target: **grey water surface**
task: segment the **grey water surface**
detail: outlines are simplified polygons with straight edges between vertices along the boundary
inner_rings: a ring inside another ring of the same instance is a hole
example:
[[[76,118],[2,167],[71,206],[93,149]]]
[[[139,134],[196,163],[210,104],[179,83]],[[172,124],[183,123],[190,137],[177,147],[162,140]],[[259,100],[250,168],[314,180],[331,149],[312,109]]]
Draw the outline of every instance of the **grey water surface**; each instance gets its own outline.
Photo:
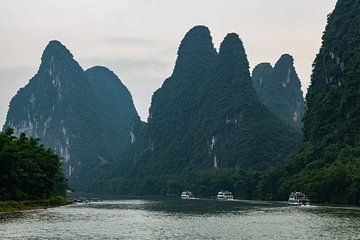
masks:
[[[83,203],[48,209],[11,213],[0,213],[0,239],[258,239],[347,239],[360,239],[360,209],[355,207],[333,207],[321,206],[299,207],[290,207],[283,203],[273,202],[241,201],[191,200],[167,199],[125,199],[121,200],[110,200],[98,202]]]

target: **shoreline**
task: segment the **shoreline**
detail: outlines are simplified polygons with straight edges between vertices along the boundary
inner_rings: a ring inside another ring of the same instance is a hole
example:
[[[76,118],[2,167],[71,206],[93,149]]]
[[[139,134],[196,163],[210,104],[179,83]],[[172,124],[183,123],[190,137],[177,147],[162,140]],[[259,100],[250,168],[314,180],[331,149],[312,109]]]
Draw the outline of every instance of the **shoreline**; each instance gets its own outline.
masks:
[[[37,200],[15,201],[6,201],[0,202],[0,213],[20,212],[22,211],[35,210],[51,208],[63,206],[68,205],[73,203],[74,202],[70,200],[62,197],[58,197],[49,199],[41,200]]]

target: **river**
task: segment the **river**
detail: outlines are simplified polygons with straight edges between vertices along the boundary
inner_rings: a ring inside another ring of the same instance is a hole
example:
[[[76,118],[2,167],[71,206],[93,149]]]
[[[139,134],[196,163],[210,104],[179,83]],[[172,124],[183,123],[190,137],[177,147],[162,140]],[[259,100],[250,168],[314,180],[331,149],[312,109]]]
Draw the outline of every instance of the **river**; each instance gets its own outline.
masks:
[[[124,199],[74,204],[62,207],[11,213],[0,213],[0,239],[153,239],[267,239],[332,239],[360,239],[360,208],[350,207],[311,206],[307,207],[290,207],[283,203],[275,202],[241,201],[191,200],[167,199]]]

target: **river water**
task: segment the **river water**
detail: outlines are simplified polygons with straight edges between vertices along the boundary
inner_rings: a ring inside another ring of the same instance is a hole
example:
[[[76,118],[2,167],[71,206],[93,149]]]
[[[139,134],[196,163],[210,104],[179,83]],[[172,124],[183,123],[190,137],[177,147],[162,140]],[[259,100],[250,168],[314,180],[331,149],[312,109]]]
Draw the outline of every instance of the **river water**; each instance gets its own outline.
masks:
[[[248,201],[185,200],[171,199],[152,199],[148,200],[136,199],[129,200],[114,200],[76,204],[55,208],[12,213],[0,213],[0,239],[152,239],[267,239],[339,239],[343,240],[360,239],[360,209],[355,207],[331,207],[321,206],[299,207],[290,207],[283,203]]]

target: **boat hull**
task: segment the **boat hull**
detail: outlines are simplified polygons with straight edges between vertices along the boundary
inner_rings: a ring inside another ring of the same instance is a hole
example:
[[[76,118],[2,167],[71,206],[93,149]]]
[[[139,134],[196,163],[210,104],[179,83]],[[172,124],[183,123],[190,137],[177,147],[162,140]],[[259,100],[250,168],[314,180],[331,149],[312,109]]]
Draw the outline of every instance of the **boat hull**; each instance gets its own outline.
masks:
[[[293,206],[306,206],[310,205],[310,202],[301,202],[293,201],[295,202],[289,201],[288,200],[288,205]]]

